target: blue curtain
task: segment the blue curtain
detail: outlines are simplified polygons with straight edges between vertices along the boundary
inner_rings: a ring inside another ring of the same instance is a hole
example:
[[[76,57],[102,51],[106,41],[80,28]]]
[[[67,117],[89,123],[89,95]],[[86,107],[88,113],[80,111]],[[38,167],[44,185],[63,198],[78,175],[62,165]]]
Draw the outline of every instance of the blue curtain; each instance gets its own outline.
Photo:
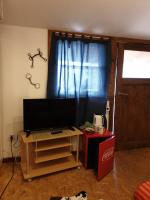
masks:
[[[47,88],[47,98],[57,98],[61,97],[66,98],[76,98],[78,103],[77,110],[77,125],[80,125],[86,121],[93,121],[93,113],[100,114],[105,114],[105,110],[107,94],[107,86],[110,61],[110,42],[106,41],[97,41],[81,39],[69,38],[57,37],[53,33],[51,43],[51,51],[49,59],[48,81]]]

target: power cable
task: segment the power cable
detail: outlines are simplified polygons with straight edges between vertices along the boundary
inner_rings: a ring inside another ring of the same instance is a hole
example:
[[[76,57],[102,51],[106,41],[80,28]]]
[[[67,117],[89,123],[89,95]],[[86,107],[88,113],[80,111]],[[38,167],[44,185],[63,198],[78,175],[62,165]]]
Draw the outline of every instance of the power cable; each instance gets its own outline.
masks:
[[[4,189],[0,195],[0,199],[2,199],[2,197],[4,194],[4,193],[6,190],[8,186],[13,178],[14,174],[14,162],[13,149],[12,151],[13,147],[12,149],[13,144],[12,146],[13,137],[11,135],[10,139],[11,143],[11,148],[12,162],[12,174],[9,180]]]

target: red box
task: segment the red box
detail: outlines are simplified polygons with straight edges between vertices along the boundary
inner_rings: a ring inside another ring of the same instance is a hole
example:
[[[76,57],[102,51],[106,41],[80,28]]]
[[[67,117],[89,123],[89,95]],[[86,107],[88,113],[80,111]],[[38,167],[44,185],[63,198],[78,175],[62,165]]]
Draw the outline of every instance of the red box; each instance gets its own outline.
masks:
[[[90,168],[95,169],[97,175],[97,179],[99,180],[106,175],[113,169],[114,155],[115,141],[115,137],[113,133],[107,130],[105,130],[103,134],[99,134],[97,133],[91,134],[84,132],[83,139],[83,150],[84,154],[83,159],[83,164],[85,167],[86,168]]]

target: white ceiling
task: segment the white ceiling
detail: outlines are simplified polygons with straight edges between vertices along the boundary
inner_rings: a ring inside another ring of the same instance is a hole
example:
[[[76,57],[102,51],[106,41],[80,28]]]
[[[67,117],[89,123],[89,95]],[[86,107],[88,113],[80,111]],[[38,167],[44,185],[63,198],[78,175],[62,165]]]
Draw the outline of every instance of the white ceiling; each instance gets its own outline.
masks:
[[[12,25],[27,26],[43,28],[55,30],[64,30],[69,31],[90,33],[114,36],[118,36],[147,39],[150,39],[150,0],[3,0],[4,8],[4,18],[1,23]]]

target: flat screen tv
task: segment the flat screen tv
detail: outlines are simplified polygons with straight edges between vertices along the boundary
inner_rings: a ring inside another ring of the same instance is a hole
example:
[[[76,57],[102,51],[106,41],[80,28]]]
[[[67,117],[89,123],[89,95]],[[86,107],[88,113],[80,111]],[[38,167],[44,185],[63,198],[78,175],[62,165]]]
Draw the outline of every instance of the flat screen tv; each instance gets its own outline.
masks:
[[[71,127],[75,125],[76,111],[76,100],[74,99],[65,99],[60,98],[56,99],[24,99],[23,102],[23,118],[24,124],[23,122],[24,127],[24,131],[28,133],[34,131],[36,131],[54,129],[66,128]]]

